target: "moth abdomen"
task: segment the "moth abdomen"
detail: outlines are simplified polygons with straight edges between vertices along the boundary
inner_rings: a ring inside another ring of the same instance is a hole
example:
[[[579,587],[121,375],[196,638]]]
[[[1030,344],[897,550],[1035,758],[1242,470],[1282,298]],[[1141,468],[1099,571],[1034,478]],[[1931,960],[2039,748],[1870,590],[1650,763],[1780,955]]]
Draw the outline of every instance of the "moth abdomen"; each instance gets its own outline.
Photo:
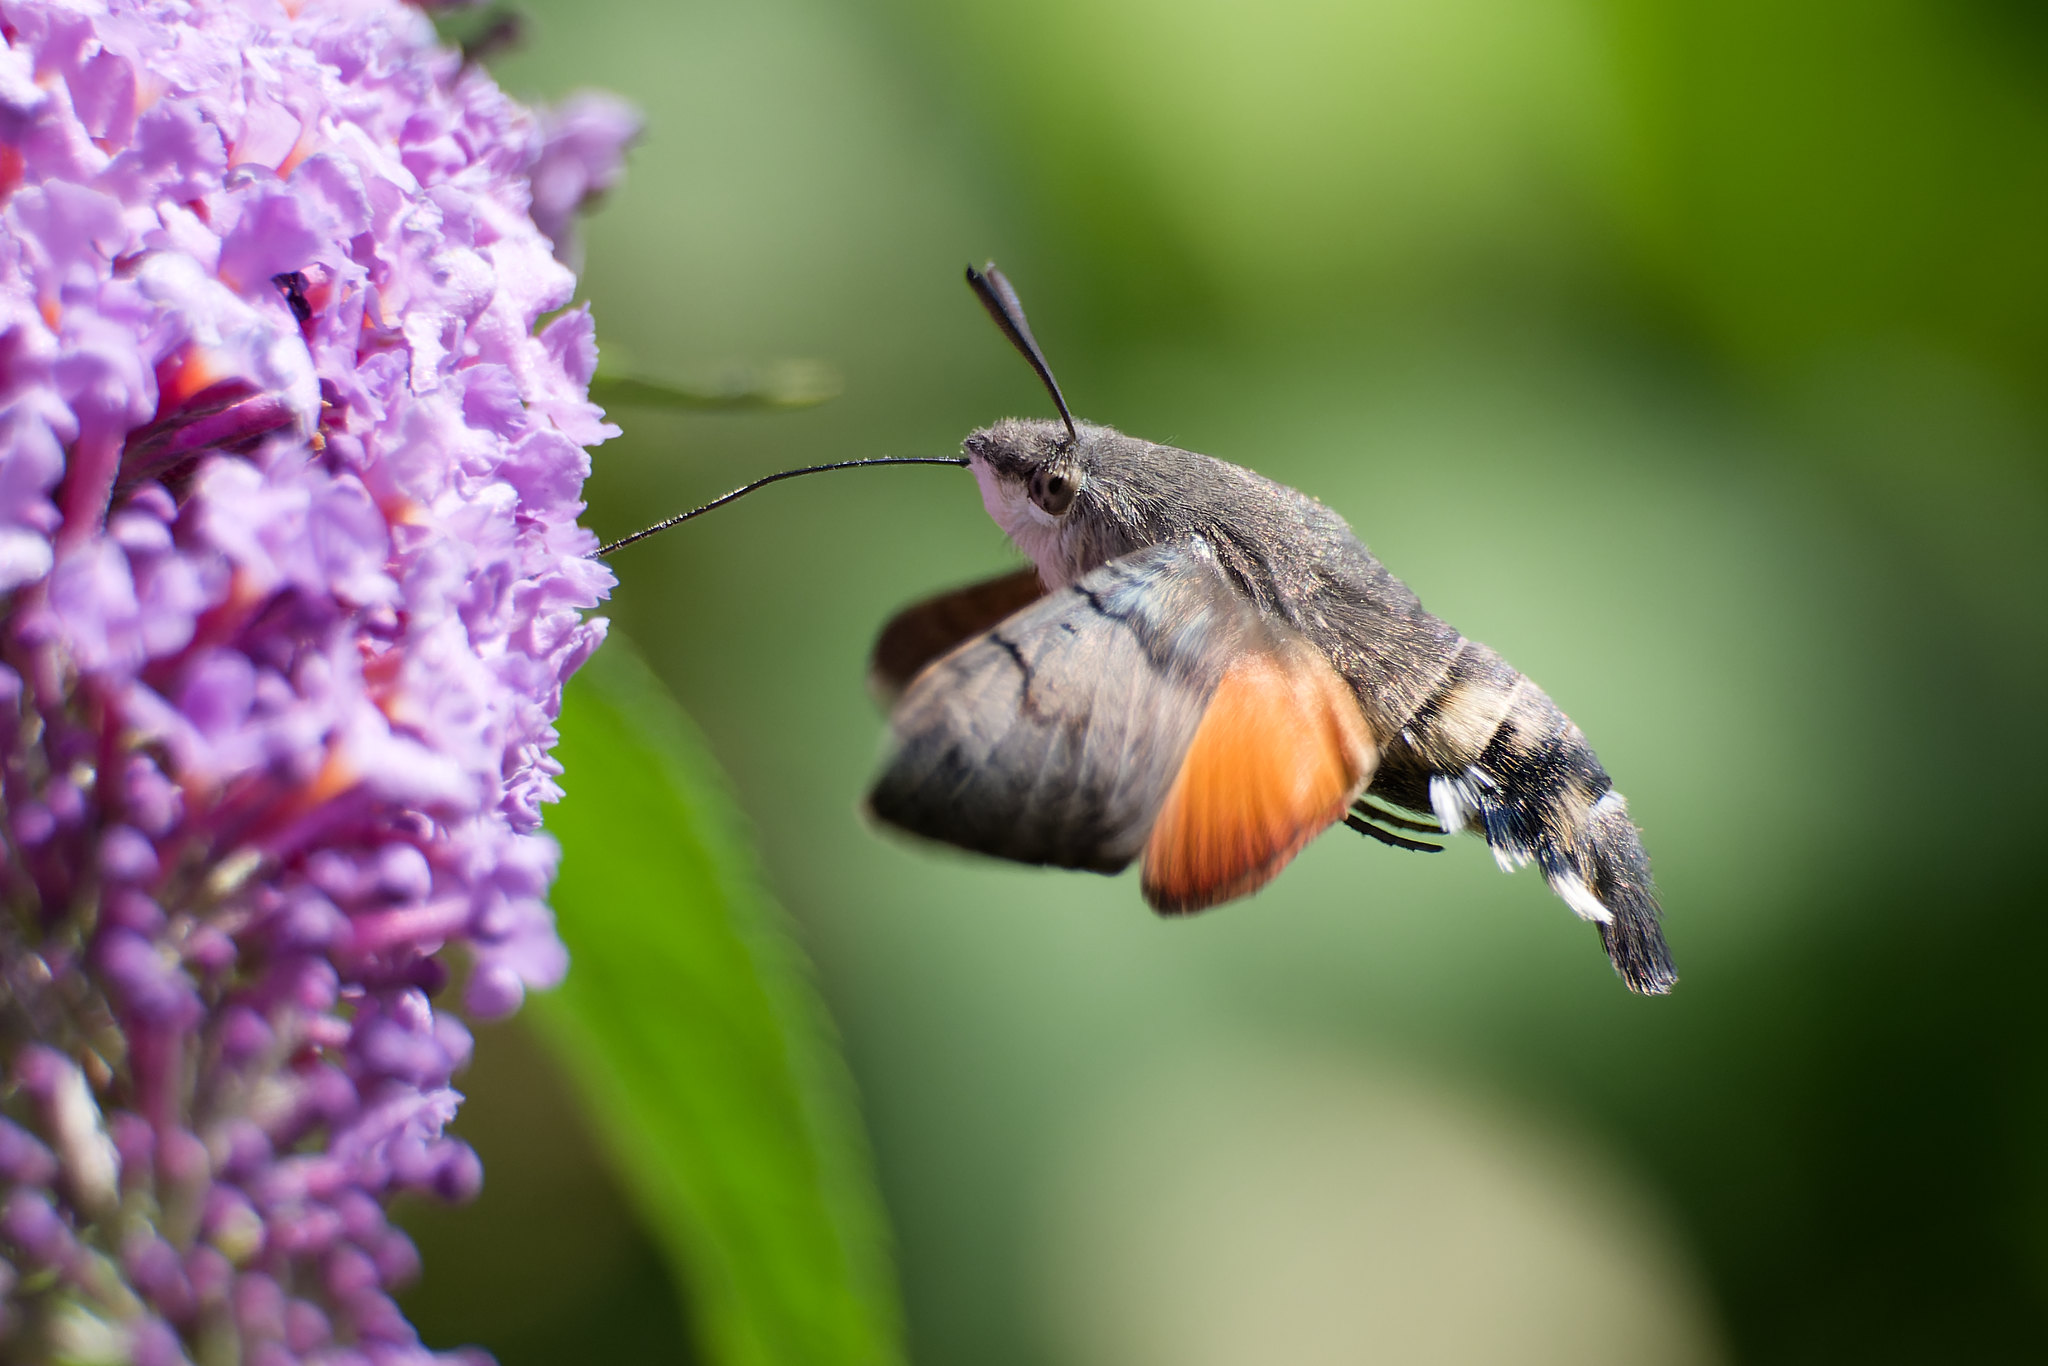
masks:
[[[1556,894],[1576,913],[1597,925],[1616,970],[1635,991],[1661,994],[1677,980],[1662,933],[1646,854],[1620,795],[1583,734],[1540,688],[1482,644],[1463,640],[1443,678],[1401,732],[1403,758],[1388,778],[1402,790],[1385,794],[1414,806],[1420,796],[1448,834],[1470,829],[1484,837],[1504,871],[1535,862]]]

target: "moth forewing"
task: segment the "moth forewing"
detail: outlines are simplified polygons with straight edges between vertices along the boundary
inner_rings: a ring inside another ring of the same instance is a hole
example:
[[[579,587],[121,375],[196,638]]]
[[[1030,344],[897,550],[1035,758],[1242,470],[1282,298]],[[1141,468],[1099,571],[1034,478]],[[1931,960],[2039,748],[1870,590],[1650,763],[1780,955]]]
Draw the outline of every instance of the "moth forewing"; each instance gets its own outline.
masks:
[[[1103,566],[1082,581],[1041,599],[933,661],[913,680],[893,714],[895,749],[868,798],[874,816],[911,833],[1015,861],[1112,872],[1125,868],[1142,848],[1208,702],[1238,645],[1257,625],[1256,615],[1203,558],[1180,546],[1157,546]]]

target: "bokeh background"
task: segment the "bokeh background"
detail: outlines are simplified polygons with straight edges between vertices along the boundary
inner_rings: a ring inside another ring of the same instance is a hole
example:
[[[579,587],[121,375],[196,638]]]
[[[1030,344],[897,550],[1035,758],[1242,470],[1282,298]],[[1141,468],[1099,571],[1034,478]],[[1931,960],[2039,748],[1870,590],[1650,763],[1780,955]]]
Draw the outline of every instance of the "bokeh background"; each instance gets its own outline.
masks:
[[[2038,1361],[2048,1349],[2048,929],[2040,888],[2048,598],[2048,18],[2023,0],[667,0],[522,0],[527,41],[492,67],[519,94],[617,89],[648,118],[627,181],[587,226],[585,277],[608,367],[660,379],[815,359],[843,378],[839,399],[793,413],[617,412],[627,435],[597,451],[589,522],[612,536],[782,466],[878,454],[948,453],[971,427],[1047,404],[958,280],[963,262],[994,257],[1012,277],[1080,414],[1244,464],[1323,498],[1439,613],[1537,679],[1591,736],[1647,834],[1683,979],[1670,999],[1634,1000],[1534,872],[1504,878],[1476,840],[1425,860],[1334,831],[1259,898],[1174,924],[1151,917],[1130,880],[1027,871],[908,846],[867,829],[855,810],[883,734],[862,678],[872,632],[901,603],[1015,562],[964,474],[924,468],[792,482],[622,556],[611,614],[709,738],[839,1029],[889,1216],[911,1359],[927,1366],[1227,1366],[1255,1362],[1690,1363]],[[410,1306],[431,1342],[485,1342],[507,1366],[563,1360],[697,1361],[691,1305],[557,1054],[515,1025],[483,1031],[462,1123],[490,1173],[476,1207],[415,1214],[429,1273]]]

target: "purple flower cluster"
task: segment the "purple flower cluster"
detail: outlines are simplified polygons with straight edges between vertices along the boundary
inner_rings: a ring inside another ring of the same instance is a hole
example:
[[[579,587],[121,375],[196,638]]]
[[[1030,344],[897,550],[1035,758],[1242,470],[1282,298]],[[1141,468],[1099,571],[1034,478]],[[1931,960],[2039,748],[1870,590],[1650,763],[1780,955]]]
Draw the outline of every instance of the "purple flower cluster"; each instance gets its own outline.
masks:
[[[588,311],[567,310],[575,279],[554,253],[577,204],[616,177],[631,117],[598,101],[537,118],[438,43],[421,12],[388,0],[0,0],[0,878],[0,1360],[394,1363],[432,1360],[389,1297],[418,1267],[385,1208],[404,1191],[464,1199],[482,1180],[475,1153],[446,1133],[471,1036],[437,1000],[450,972],[439,951],[461,944],[470,1013],[502,1016],[566,968],[545,897],[557,855],[537,824],[558,770],[549,757],[562,682],[601,640],[603,623],[583,617],[612,583],[577,519],[590,446],[616,433],[586,396],[596,352]]]

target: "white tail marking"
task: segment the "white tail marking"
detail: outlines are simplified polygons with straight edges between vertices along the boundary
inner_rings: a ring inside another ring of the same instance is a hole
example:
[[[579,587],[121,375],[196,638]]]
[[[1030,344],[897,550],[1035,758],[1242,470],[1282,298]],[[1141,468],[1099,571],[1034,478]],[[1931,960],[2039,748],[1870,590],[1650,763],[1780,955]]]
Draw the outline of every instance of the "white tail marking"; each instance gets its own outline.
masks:
[[[1553,891],[1581,918],[1600,924],[1613,924],[1613,914],[1594,894],[1585,881],[1577,873],[1566,873],[1549,879]]]

